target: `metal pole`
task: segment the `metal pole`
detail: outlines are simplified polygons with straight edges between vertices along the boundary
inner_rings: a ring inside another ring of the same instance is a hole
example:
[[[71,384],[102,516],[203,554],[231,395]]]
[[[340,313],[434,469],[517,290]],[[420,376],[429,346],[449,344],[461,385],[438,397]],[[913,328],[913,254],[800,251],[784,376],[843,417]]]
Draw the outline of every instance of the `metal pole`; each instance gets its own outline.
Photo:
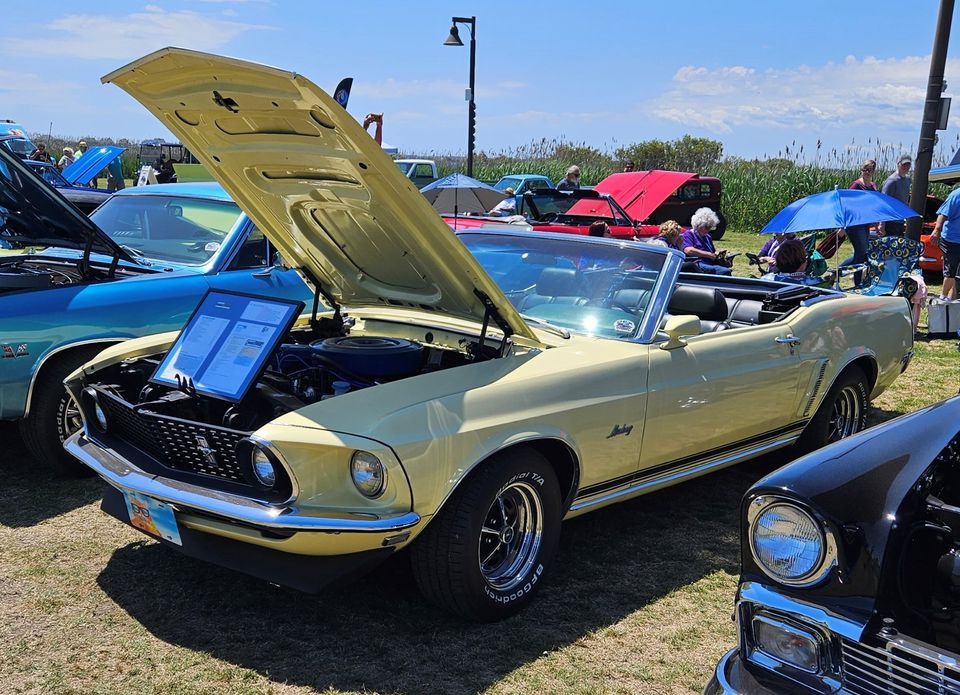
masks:
[[[470,52],[469,80],[470,98],[468,110],[468,137],[467,160],[467,175],[473,178],[473,165],[474,157],[476,112],[475,105],[475,68],[476,46],[476,16],[471,16],[470,21],[471,29]]]
[[[941,0],[937,20],[931,59],[926,97],[914,170],[914,176],[911,194],[911,208],[923,216],[928,188],[928,177],[932,161],[941,96],[943,89],[943,77],[955,0]],[[907,220],[906,237],[919,241],[922,222],[922,217],[915,217]]]

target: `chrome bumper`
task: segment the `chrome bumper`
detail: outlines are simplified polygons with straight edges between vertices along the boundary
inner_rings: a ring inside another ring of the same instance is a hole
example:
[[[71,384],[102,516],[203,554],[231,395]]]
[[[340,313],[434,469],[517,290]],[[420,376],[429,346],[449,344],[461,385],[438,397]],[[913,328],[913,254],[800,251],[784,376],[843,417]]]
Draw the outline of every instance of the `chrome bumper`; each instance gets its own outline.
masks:
[[[335,532],[378,533],[402,530],[417,525],[422,518],[414,512],[393,516],[354,513],[311,515],[293,506],[273,506],[241,496],[209,489],[145,472],[111,450],[106,449],[86,438],[81,431],[65,440],[64,447],[68,452],[90,468],[111,485],[122,491],[136,492],[170,504],[182,511],[194,510],[230,521],[252,526],[294,532]]]

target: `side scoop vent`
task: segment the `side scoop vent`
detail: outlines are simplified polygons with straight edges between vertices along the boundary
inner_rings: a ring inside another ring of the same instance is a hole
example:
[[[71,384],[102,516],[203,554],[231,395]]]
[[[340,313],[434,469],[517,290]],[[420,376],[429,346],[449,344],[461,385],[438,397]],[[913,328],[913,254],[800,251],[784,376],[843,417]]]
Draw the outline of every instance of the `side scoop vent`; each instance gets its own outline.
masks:
[[[823,384],[825,373],[828,363],[825,359],[821,365],[818,374],[803,412],[803,417],[808,417],[810,413]]]

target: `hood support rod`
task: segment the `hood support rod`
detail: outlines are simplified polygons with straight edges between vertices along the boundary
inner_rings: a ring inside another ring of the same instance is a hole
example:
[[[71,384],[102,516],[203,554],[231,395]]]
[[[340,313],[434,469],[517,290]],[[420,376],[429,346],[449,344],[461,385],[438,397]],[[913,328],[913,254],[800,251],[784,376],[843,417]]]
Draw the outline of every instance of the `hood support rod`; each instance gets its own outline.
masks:
[[[330,332],[335,335],[340,333],[344,325],[344,321],[341,312],[341,308],[332,295],[324,289],[321,283],[308,267],[304,266],[299,269],[310,281],[314,288],[314,293],[310,323],[311,327],[321,333]],[[334,316],[330,319],[326,318],[318,319],[319,302],[321,295],[334,312]]]
[[[513,336],[513,331],[508,322],[503,318],[494,302],[490,298],[487,294],[480,290],[475,288],[474,293],[483,305],[485,309],[480,337],[474,357],[474,361],[480,361],[484,359],[483,350],[490,319],[492,318],[503,333],[503,337],[496,357],[503,357],[506,351],[510,336]]]

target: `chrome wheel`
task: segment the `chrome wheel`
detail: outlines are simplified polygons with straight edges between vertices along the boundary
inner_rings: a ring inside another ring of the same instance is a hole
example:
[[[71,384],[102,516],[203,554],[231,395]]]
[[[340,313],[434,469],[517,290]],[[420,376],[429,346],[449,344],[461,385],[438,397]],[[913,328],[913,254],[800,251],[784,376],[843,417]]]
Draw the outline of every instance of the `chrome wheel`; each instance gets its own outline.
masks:
[[[840,391],[833,405],[828,428],[828,442],[832,443],[855,434],[860,428],[863,415],[863,407],[861,393],[858,389],[858,384],[846,386]]]
[[[537,560],[541,546],[543,529],[543,512],[540,495],[528,482],[518,481],[508,485],[501,490],[485,515],[479,539],[478,559],[482,576],[491,587],[500,591],[509,591],[525,581],[530,569]]]
[[[66,402],[63,408],[63,413],[61,425],[61,440],[64,440],[73,434],[82,429],[83,424],[78,404],[72,396],[67,396]]]

